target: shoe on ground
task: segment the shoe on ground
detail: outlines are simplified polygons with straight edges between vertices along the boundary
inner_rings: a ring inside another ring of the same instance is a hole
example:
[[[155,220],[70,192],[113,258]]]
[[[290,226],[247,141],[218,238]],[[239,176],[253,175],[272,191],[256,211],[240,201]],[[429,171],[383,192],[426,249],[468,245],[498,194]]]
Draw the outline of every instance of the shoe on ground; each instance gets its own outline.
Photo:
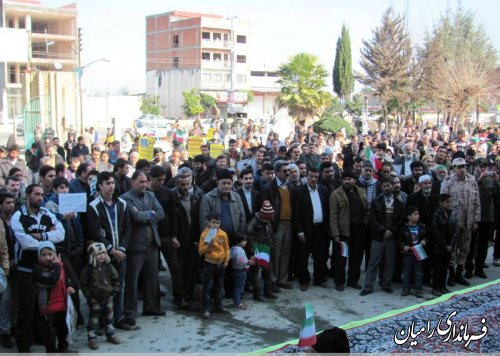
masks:
[[[223,307],[219,307],[214,309],[214,313],[223,314],[228,314],[229,312]]]
[[[132,325],[128,323],[123,319],[122,320],[114,324],[115,328],[127,331],[135,331],[140,330],[140,327],[135,325]]]
[[[143,312],[143,316],[165,316],[166,314],[165,310],[159,309],[157,310],[153,310],[145,311]]]
[[[263,296],[261,295],[255,295],[254,297],[253,295],[253,300],[260,302],[265,302],[265,300]]]
[[[494,259],[493,265],[497,267],[500,267],[500,259]]]
[[[390,287],[384,287],[381,289],[385,292],[389,294],[393,294],[393,289]]]
[[[343,285],[336,285],[335,288],[337,291],[344,291],[344,289],[345,289]]]
[[[96,339],[90,339],[88,342],[89,348],[93,350],[97,350],[99,349],[99,345]]]
[[[187,301],[186,299],[182,299],[179,301],[174,302],[174,306],[175,305],[177,309],[182,310],[188,310],[190,309],[190,305]]]
[[[281,288],[290,290],[294,288],[293,287],[291,283],[277,283],[277,286]]]
[[[355,289],[362,289],[361,285],[358,283],[348,283],[347,286],[348,286]]]
[[[476,276],[483,279],[487,279],[487,275],[483,272],[485,271],[477,271],[475,272],[475,276]]]
[[[120,344],[123,342],[115,335],[110,335],[112,336],[108,336],[107,339],[108,342],[116,345]]]
[[[373,291],[370,289],[364,289],[360,292],[360,296],[365,296],[372,293]]]
[[[202,318],[205,319],[209,319],[210,317],[210,312],[208,311],[206,311],[202,313]]]
[[[431,294],[437,297],[443,296],[442,295],[442,294],[440,290],[436,289],[432,289],[432,290]]]
[[[271,292],[274,293],[281,293],[281,289],[277,286],[274,285],[271,289]]]
[[[465,278],[470,279],[474,276],[473,275],[472,271],[466,271],[466,273],[464,275]]]
[[[449,291],[448,289],[444,287],[440,289],[440,291],[443,295],[444,294],[450,293],[450,289]]]
[[[421,290],[416,290],[415,292],[415,296],[418,298],[423,298],[423,291]]]
[[[455,278],[455,282],[461,285],[466,286],[470,286],[470,282],[469,282],[462,276],[460,275]]]
[[[303,291],[307,291],[308,289],[308,284],[300,284],[300,290]]]
[[[264,297],[268,299],[277,299],[278,297],[272,293],[264,293]]]
[[[403,289],[402,293],[401,291],[401,296],[408,296],[410,292],[409,289]]]
[[[240,309],[245,310],[247,309],[247,305],[244,303],[240,303],[240,304],[235,306],[235,307]]]
[[[7,348],[9,349],[14,347],[14,344],[11,335],[7,334],[9,335],[1,335],[0,338],[0,343],[2,347]]]

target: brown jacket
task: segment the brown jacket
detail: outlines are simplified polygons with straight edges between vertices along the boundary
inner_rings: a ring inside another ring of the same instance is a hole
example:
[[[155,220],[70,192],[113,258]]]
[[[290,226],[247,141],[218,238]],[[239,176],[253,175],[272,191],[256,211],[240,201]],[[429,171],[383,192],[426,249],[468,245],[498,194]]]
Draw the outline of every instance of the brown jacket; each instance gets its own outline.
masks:
[[[9,259],[8,246],[6,238],[6,234],[4,225],[0,220],[0,264],[5,273],[6,276],[8,276],[10,267]]]
[[[350,227],[349,210],[349,203],[343,187],[341,187],[332,192],[329,199],[329,204],[330,210],[329,216],[330,222],[331,234],[332,238],[349,237],[350,233],[349,225]],[[354,188],[358,193],[363,205],[365,213],[367,213],[367,198],[365,190],[355,185]]]

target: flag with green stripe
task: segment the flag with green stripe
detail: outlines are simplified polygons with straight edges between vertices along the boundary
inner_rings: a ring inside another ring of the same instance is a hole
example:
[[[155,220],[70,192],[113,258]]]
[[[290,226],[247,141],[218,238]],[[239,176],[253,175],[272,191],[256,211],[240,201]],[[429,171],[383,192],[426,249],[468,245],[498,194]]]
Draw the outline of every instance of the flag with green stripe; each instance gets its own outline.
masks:
[[[298,346],[301,347],[308,346],[312,346],[316,344],[316,333],[314,315],[313,309],[310,303],[305,303],[305,319],[302,325],[299,340]]]
[[[254,256],[256,263],[261,266],[267,268],[269,267],[270,259],[270,246],[264,244],[256,243],[254,246],[255,255]]]

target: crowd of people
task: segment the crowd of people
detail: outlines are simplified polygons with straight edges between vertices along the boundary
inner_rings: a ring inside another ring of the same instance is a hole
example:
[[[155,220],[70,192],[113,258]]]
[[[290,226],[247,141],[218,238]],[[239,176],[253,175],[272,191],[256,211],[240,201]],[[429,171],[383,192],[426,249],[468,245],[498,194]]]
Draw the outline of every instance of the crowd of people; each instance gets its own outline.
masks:
[[[361,297],[376,291],[377,275],[381,291],[391,294],[394,283],[402,283],[402,295],[424,296],[424,285],[431,287],[434,297],[449,292],[448,286],[469,285],[469,278],[486,278],[488,246],[494,244],[493,266],[500,266],[500,243],[498,235],[500,144],[499,128],[477,128],[470,132],[443,127],[383,127],[363,135],[327,134],[299,124],[287,137],[256,127],[250,120],[239,137],[227,139],[216,122],[213,138],[201,145],[199,154],[190,157],[186,148],[174,139],[171,155],[155,148],[152,159],[139,157],[137,139],[127,153],[109,131],[103,143],[92,128],[77,138],[72,130],[65,144],[61,146],[59,137],[38,137],[22,160],[19,147],[12,143],[0,149],[0,284],[5,287],[0,300],[0,345],[24,352],[29,352],[34,341],[45,345],[47,351],[68,352],[66,320],[69,295],[78,317],[78,325],[87,325],[89,348],[99,349],[98,337],[104,334],[108,342],[120,344],[115,329],[133,331],[141,328],[135,323],[141,299],[143,316],[163,316],[159,278],[165,260],[171,276],[173,303],[177,309],[190,310],[197,299],[195,284],[202,284],[201,317],[209,319],[212,313],[228,313],[222,298],[232,298],[232,307],[246,309],[244,291],[249,292],[255,302],[279,301],[278,292],[296,288],[305,293],[311,285],[343,292],[346,287],[360,290]],[[59,212],[61,194],[86,193],[87,209],[82,212]],[[227,142],[225,153],[210,157],[210,144]],[[85,297],[90,315],[82,315],[81,298]],[[366,270],[364,281],[360,278],[363,261]],[[195,122],[192,131],[199,130],[200,124]]]

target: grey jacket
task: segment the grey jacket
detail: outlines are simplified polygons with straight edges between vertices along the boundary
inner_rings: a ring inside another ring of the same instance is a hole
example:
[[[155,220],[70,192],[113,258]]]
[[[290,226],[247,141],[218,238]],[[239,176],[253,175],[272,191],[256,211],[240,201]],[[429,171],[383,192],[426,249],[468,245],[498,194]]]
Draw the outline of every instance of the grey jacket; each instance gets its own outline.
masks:
[[[127,248],[127,252],[142,252],[147,251],[149,243],[147,239],[148,233],[148,229],[152,229],[154,241],[159,248],[161,244],[158,229],[158,222],[164,218],[165,214],[162,207],[156,198],[153,192],[147,191],[142,195],[132,188],[132,190],[122,195],[121,197],[127,204],[128,209],[130,209],[130,213],[132,228],[130,239]],[[152,218],[150,215],[150,210],[154,210],[155,214]]]
[[[201,232],[208,226],[208,221],[206,217],[211,211],[215,211],[221,214],[221,208],[219,192],[218,188],[215,188],[202,197],[200,209],[200,218]],[[235,232],[243,235],[245,234],[246,224],[244,209],[240,196],[236,192],[232,191],[230,193],[230,208],[234,230]]]

